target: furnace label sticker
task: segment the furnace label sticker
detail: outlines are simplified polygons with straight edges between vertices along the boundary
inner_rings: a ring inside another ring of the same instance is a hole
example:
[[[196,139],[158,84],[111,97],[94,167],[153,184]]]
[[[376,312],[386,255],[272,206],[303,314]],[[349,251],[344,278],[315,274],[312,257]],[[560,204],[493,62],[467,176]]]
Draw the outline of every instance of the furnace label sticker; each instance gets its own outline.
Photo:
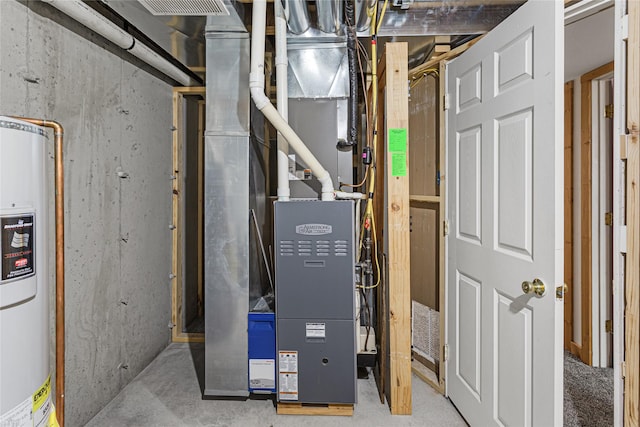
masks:
[[[280,373],[279,376],[279,400],[298,400],[298,374],[290,373]]]
[[[306,338],[326,338],[326,328],[325,323],[306,323]]]
[[[29,277],[35,274],[35,265],[34,242],[35,235],[34,220],[34,214],[14,216],[5,216],[0,218],[0,250],[2,261],[0,281]]]
[[[298,351],[279,351],[279,363],[278,367],[279,369],[279,373],[298,373]]]
[[[278,365],[279,375],[278,382],[279,400],[298,400],[298,351],[279,351],[279,361]]]

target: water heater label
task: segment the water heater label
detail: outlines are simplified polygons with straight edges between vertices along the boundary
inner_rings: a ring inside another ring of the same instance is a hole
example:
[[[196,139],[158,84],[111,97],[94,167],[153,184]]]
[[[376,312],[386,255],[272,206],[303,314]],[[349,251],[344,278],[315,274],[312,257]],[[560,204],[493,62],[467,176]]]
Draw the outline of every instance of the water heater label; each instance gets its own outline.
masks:
[[[34,214],[27,215],[0,217],[0,234],[1,232],[0,244],[2,261],[1,276],[2,281],[28,277],[35,274],[34,234]]]

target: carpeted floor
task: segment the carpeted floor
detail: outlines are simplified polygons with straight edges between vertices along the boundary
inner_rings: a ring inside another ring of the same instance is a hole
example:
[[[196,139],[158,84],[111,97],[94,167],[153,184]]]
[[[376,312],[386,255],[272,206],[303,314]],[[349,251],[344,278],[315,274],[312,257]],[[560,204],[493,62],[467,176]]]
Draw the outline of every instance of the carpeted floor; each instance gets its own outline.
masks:
[[[609,426],[613,425],[613,369],[590,367],[568,352],[565,352],[564,363],[564,427]]]

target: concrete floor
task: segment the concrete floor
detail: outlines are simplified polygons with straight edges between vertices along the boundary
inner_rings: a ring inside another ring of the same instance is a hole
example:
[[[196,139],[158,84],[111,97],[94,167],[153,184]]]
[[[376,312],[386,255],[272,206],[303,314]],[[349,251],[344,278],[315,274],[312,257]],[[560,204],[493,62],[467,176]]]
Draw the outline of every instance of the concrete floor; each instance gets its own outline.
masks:
[[[262,426],[266,427],[281,426],[389,426],[467,426],[450,402],[416,377],[412,377],[413,395],[413,416],[391,416],[387,405],[380,404],[376,386],[372,374],[369,379],[358,381],[358,403],[355,407],[353,417],[300,416],[277,415],[272,400],[231,401],[227,400],[202,400],[200,384],[203,371],[204,352],[202,344],[171,344],[143,371],[88,423],[89,427],[114,426]]]

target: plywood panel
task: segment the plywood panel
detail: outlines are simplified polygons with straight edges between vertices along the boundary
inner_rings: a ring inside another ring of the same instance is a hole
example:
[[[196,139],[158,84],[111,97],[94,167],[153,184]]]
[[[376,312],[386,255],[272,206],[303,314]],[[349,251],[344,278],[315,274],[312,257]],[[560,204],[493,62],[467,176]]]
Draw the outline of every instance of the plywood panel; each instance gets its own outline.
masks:
[[[421,79],[418,83],[411,87],[409,105],[409,115],[410,141],[409,149],[410,189],[410,195],[432,196],[437,194],[436,184],[437,180],[437,143],[438,139],[437,112],[437,82],[434,76],[428,75]]]
[[[411,221],[410,247],[411,271],[411,299],[436,310],[439,310],[439,288],[438,284],[439,270],[439,262],[438,214],[438,205],[412,204],[410,209]]]

